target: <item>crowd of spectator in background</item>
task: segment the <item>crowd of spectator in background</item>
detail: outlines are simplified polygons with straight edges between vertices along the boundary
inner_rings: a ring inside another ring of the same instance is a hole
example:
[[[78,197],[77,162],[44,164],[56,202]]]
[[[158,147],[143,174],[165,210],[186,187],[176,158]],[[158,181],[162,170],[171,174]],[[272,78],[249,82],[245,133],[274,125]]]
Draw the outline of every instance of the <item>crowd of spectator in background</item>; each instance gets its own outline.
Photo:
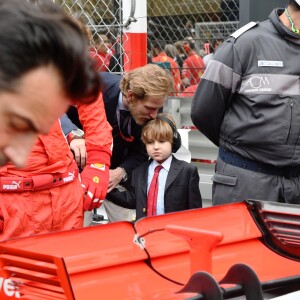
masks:
[[[172,75],[174,83],[173,90],[170,95],[184,97],[188,97],[192,96],[210,59],[213,57],[214,52],[222,42],[223,40],[220,38],[203,43],[203,49],[197,49],[195,40],[193,36],[187,36],[184,40],[173,43],[167,43],[160,41],[152,42],[148,40],[148,44],[147,63],[154,63],[170,71]],[[97,71],[108,72],[123,73],[122,64],[121,45],[122,43],[120,35],[113,39],[109,34],[95,34],[91,40],[91,46],[90,50],[91,56],[95,58]]]

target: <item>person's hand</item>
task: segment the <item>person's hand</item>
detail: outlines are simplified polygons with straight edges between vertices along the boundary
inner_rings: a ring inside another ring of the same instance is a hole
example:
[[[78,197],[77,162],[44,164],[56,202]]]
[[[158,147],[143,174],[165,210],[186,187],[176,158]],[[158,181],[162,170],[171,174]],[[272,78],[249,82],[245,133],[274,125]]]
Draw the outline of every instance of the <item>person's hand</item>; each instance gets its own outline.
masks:
[[[122,168],[118,167],[119,168],[109,170],[109,177],[108,192],[112,191],[122,180],[124,172]]]
[[[83,139],[73,139],[70,143],[70,149],[73,151],[75,159],[76,162],[78,167],[82,169],[85,167],[86,163],[87,156],[86,151],[85,143],[85,139],[81,138]]]
[[[181,84],[186,87],[190,85],[189,79],[186,77],[185,77],[181,79]]]
[[[87,157],[87,164],[83,170],[81,174],[81,184],[84,190],[84,211],[88,210],[90,211],[96,208],[99,208],[105,199],[108,187],[109,177],[109,164],[105,164],[101,163],[101,158],[104,152],[97,150],[88,150]]]
[[[81,174],[81,184],[83,188],[85,193],[84,198],[84,211],[90,211],[96,208],[99,208],[103,202],[106,196],[108,186],[109,178],[109,167],[104,164],[98,163],[92,163],[94,164],[86,165]]]

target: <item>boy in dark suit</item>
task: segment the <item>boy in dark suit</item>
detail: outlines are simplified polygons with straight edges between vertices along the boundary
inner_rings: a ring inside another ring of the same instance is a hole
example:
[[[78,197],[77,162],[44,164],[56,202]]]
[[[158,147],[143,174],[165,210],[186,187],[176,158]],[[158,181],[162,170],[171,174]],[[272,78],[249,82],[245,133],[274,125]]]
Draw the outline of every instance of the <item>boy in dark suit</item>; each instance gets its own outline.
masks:
[[[112,202],[123,207],[132,209],[136,208],[136,218],[137,220],[143,217],[173,212],[202,207],[202,200],[199,188],[199,176],[197,168],[193,165],[175,158],[172,154],[176,152],[181,146],[181,138],[170,115],[163,114],[159,114],[156,119],[150,121],[143,127],[142,134],[142,140],[146,147],[150,160],[144,163],[134,170],[132,174],[130,190],[122,192],[116,189],[107,194],[107,199]]]
[[[151,119],[155,119],[160,109],[163,107],[172,88],[172,78],[170,73],[158,66],[153,64],[148,64],[125,73],[122,77],[118,75],[106,72],[100,72],[103,98],[107,120],[113,128],[113,144],[109,179],[108,192],[109,192],[119,185],[129,188],[130,180],[132,170],[148,160],[146,151],[141,139],[142,126]],[[118,206],[108,201],[104,201],[103,205],[107,214],[109,221],[132,220],[133,212]],[[74,123],[78,125],[77,110],[73,106],[68,113]]]

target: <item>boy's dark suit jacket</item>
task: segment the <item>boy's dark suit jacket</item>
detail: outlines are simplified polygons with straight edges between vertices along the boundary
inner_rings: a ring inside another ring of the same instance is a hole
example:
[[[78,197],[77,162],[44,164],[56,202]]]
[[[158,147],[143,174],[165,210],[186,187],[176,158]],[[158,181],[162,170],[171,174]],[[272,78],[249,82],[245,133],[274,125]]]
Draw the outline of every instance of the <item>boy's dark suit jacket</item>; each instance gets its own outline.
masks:
[[[202,207],[202,200],[199,188],[199,176],[197,167],[184,161],[178,160],[173,156],[173,157],[168,175],[165,189],[164,200],[165,213],[173,212]],[[120,206],[132,209],[136,208],[136,218],[137,220],[143,217],[147,216],[147,191],[148,169],[151,160],[150,160],[134,170],[132,174],[131,185],[131,190],[122,192],[117,189],[115,189],[107,195],[107,199]]]
[[[120,91],[120,81],[122,76],[105,72],[100,72],[99,74],[101,79],[103,98],[107,119],[110,124],[113,128],[113,147],[111,161],[111,169],[114,169],[118,167],[123,167],[130,176],[131,171],[143,162],[147,161],[148,157],[144,146],[141,140],[141,126],[137,125],[135,121],[132,118],[131,125],[131,134],[134,138],[134,142],[127,142],[120,136],[116,113]],[[75,108],[72,108],[68,113],[69,118],[78,126],[80,125],[77,112]]]

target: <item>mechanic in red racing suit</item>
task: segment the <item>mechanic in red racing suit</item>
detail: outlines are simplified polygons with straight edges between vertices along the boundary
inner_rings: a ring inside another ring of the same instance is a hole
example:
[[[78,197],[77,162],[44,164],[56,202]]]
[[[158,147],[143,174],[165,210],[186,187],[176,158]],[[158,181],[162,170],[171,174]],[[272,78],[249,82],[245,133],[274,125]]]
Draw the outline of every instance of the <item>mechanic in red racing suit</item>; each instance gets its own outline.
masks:
[[[99,207],[106,195],[108,185],[112,140],[111,127],[107,121],[103,103],[102,94],[100,94],[98,100],[91,104],[78,104],[79,117],[83,125],[87,155],[86,165],[80,175],[80,182],[78,168],[62,130],[59,119],[53,126],[50,132],[46,135],[39,135],[30,156],[25,169],[18,169],[10,163],[0,168],[0,242],[9,238],[23,237],[31,235],[83,227],[83,213],[87,210],[92,210]]]

